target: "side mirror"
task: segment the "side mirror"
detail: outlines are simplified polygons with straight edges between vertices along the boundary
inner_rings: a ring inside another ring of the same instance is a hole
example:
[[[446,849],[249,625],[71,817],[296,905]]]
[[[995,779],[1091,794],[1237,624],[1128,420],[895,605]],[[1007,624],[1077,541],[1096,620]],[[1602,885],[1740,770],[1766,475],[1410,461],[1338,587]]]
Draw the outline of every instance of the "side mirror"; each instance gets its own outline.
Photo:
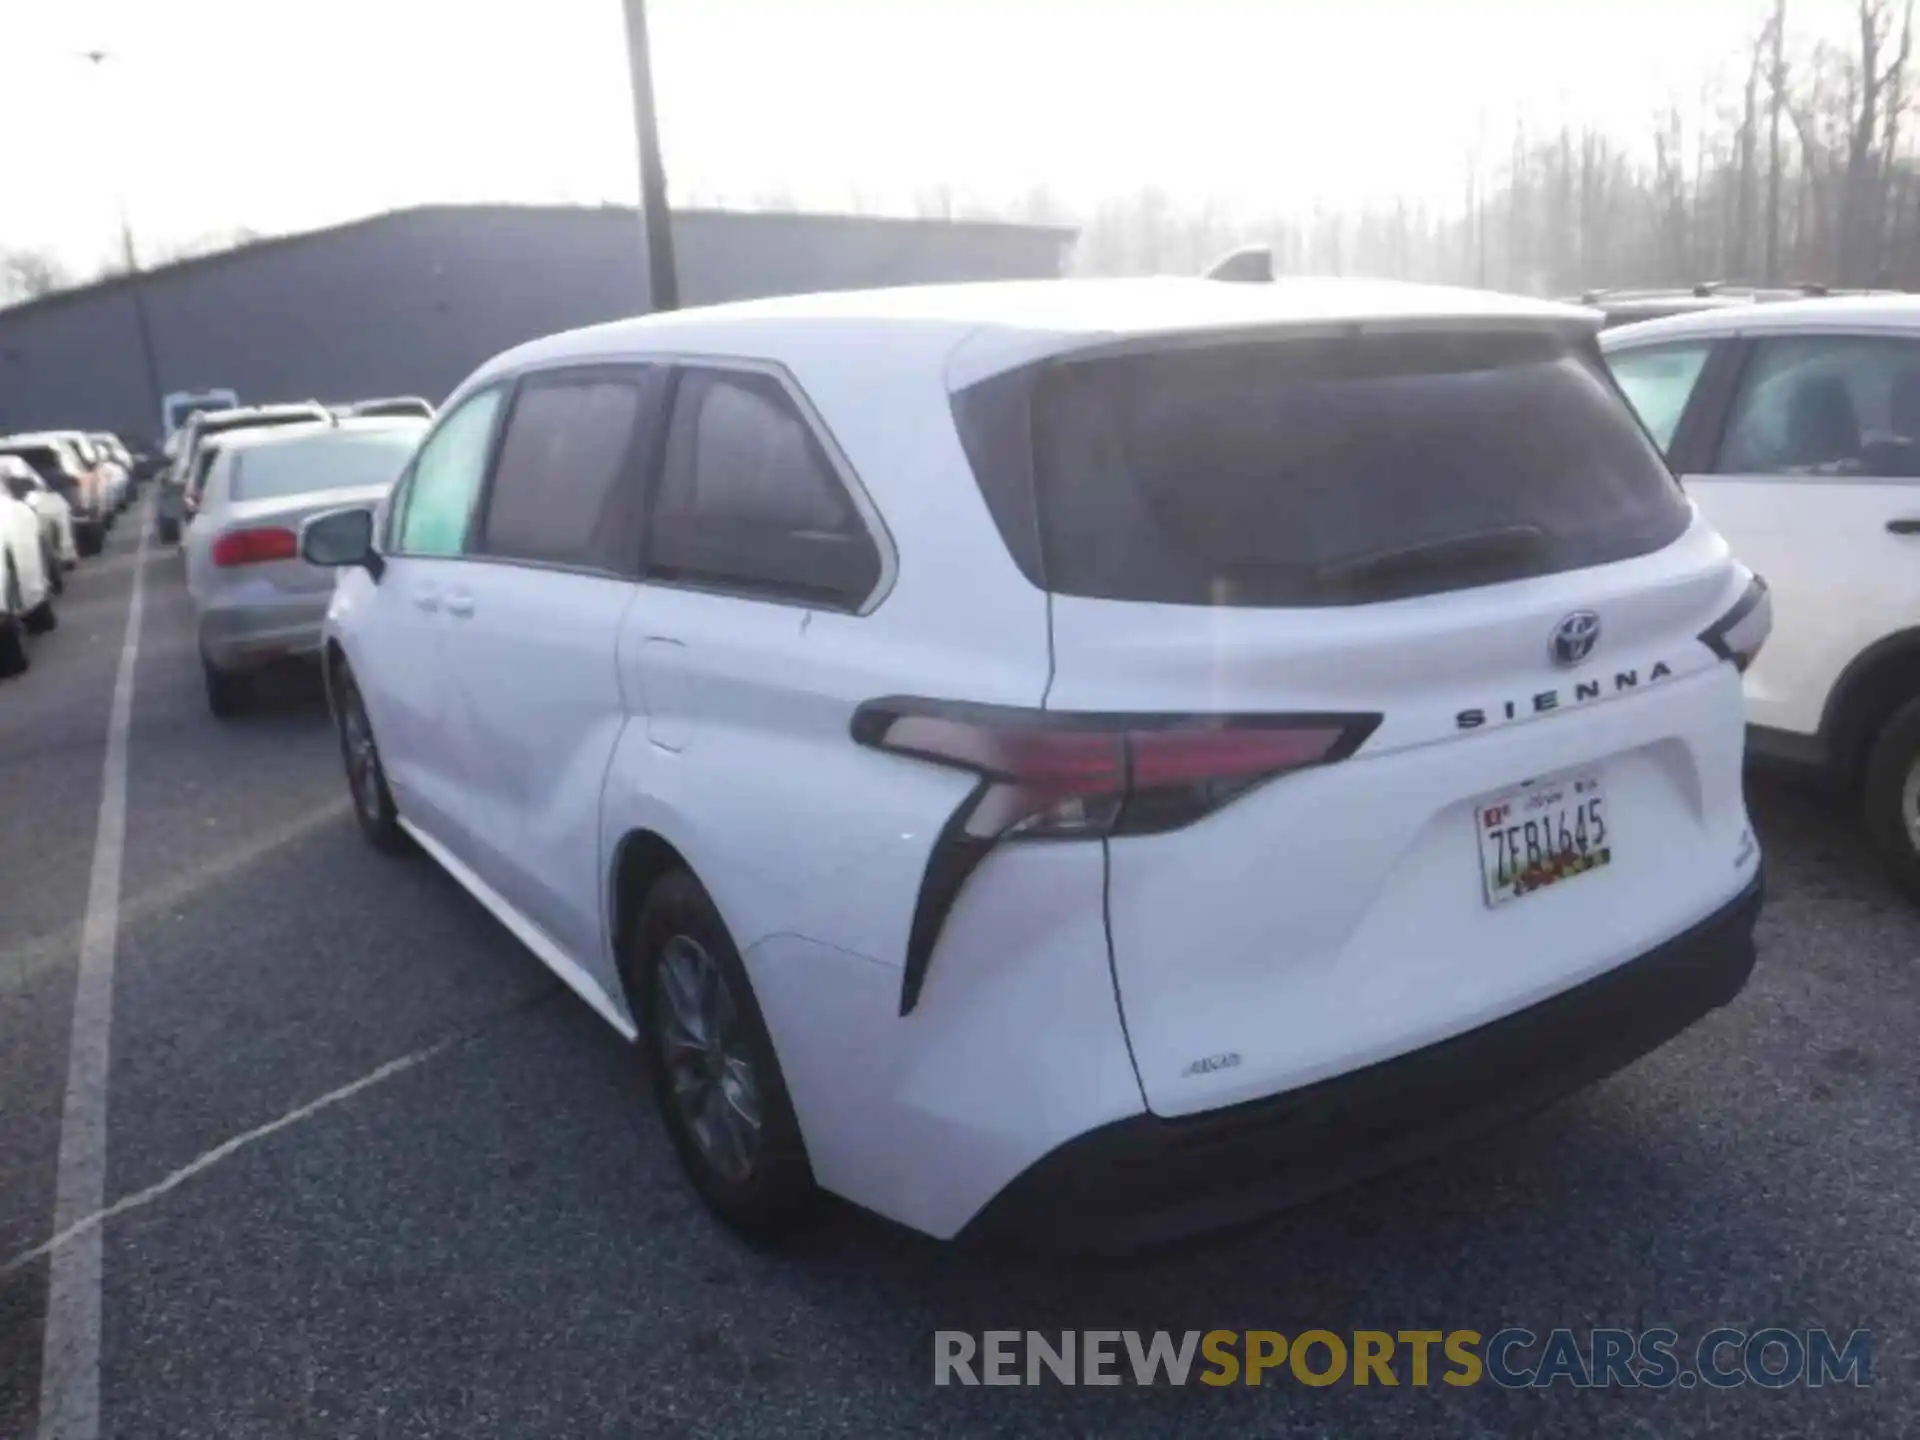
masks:
[[[8,490],[15,499],[25,501],[34,493],[37,488],[31,480],[20,476],[9,476],[6,483]]]
[[[371,508],[356,506],[323,512],[306,519],[300,527],[300,555],[310,564],[332,568],[359,566],[366,569],[377,581],[384,570],[384,560],[373,546],[374,518]]]

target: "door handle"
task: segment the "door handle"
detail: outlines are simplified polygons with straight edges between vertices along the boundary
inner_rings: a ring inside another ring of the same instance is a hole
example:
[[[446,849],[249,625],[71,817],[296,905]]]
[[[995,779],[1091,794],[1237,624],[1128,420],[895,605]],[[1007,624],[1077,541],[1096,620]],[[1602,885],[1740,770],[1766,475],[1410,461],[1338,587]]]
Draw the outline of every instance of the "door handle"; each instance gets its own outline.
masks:
[[[437,592],[429,589],[419,589],[414,592],[413,601],[417,608],[425,612],[436,612],[439,608],[439,598]]]
[[[444,606],[450,615],[464,618],[472,615],[475,607],[473,597],[469,594],[462,592],[448,595]]]
[[[1899,517],[1886,522],[1886,530],[1898,535],[1920,534],[1920,517]]]

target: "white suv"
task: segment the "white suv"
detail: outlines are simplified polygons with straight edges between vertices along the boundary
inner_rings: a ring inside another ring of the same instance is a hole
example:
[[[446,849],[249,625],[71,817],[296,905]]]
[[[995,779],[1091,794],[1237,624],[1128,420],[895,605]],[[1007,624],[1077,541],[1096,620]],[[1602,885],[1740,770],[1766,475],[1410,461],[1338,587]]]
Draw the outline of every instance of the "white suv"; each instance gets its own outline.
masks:
[[[1700,512],[1772,587],[1779,628],[1745,680],[1753,753],[1816,773],[1858,797],[1867,826],[1896,883],[1920,900],[1920,297],[1879,295],[1777,304],[1683,316],[1609,331],[1602,341],[1609,363]]]
[[[1750,971],[1761,862],[1743,805],[1739,671],[1767,627],[1761,589],[1686,501],[1605,374],[1585,311],[1491,295],[1371,283],[1153,280],[1002,284],[794,298],[616,323],[533,342],[489,362],[454,394],[385,505],[307,520],[304,555],[344,569],[327,619],[328,680],[360,823],[382,847],[415,839],[620,1032],[639,1036],[669,1135],[707,1202],[741,1227],[775,1227],[818,1185],[936,1236],[992,1232],[1117,1247],[1242,1219],[1517,1116],[1642,1054],[1736,994]]]

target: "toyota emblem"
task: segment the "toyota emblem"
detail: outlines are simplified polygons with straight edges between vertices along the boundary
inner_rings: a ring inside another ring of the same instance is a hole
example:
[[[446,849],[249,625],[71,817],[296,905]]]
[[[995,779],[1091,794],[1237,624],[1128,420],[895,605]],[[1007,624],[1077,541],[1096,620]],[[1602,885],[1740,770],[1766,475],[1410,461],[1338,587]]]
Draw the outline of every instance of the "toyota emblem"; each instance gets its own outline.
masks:
[[[1564,668],[1571,668],[1584,662],[1595,648],[1600,632],[1600,619],[1595,612],[1583,610],[1569,614],[1559,621],[1553,630],[1550,642],[1550,653],[1555,664]]]

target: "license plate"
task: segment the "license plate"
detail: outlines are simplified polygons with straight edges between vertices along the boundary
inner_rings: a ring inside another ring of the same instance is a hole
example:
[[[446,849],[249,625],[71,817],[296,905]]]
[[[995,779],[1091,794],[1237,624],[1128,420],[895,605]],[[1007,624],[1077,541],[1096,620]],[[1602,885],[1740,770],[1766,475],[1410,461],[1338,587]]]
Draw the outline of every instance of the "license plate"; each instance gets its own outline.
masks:
[[[1537,782],[1514,789],[1475,808],[1475,824],[1486,905],[1492,908],[1525,897],[1611,863],[1611,836],[1600,777],[1589,772]]]

